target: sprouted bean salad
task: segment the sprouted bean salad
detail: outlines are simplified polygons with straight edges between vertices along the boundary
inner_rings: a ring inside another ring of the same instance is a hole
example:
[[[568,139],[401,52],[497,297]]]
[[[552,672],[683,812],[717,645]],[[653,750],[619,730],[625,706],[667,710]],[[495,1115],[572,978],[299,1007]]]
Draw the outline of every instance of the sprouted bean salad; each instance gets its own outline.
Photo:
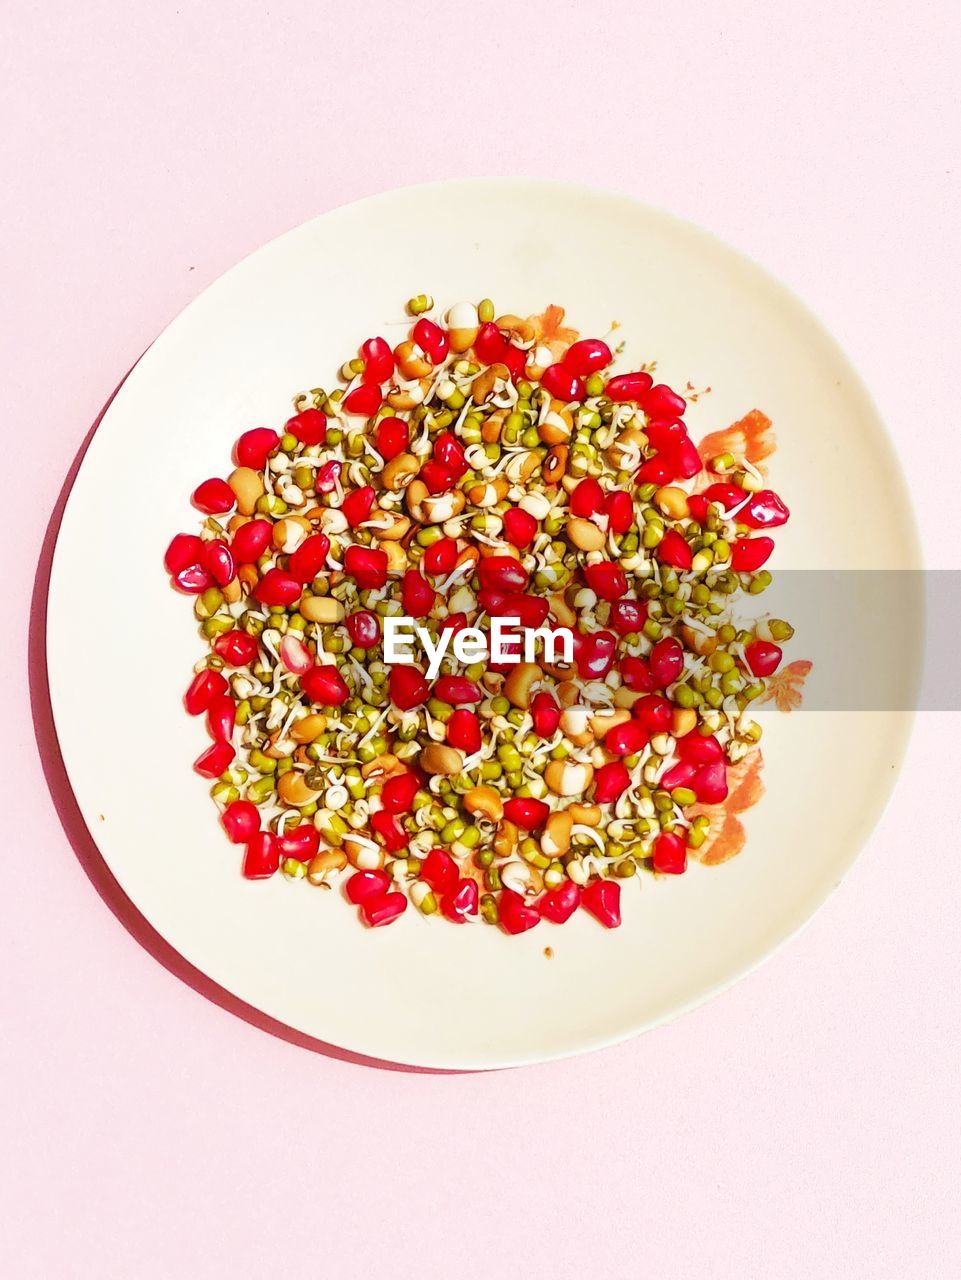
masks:
[[[444,313],[422,295],[409,301],[410,334],[396,345],[372,336],[341,369],[337,388],[299,394],[283,428],[253,427],[237,439],[230,474],[201,482],[191,500],[205,517],[199,532],[177,534],[164,561],[175,587],[191,596],[208,650],[185,694],[187,712],[205,718],[211,741],[193,767],[208,779],[228,838],[243,848],[242,874],[253,881],[277,875],[327,889],[338,884],[368,926],[386,925],[408,909],[460,924],[476,919],[513,935],[585,910],[605,927],[619,926],[621,887],[641,875],[682,875],[728,793],[727,769],[757,748],[762,729],[751,713],[793,632],[787,621],[766,618],[745,630],[735,622],[738,598],[765,590],[774,529],[790,513],[752,464],[729,454],[703,460],[684,426],[688,399],[653,377],[653,365],[615,373],[615,351],[601,338],[546,343],[534,318],[498,313],[491,301],[456,303]],[[543,651],[538,661],[458,663],[450,649],[431,679],[425,662],[385,662],[384,619],[411,618],[434,638],[501,619],[519,635],[546,626],[571,629],[572,662]]]

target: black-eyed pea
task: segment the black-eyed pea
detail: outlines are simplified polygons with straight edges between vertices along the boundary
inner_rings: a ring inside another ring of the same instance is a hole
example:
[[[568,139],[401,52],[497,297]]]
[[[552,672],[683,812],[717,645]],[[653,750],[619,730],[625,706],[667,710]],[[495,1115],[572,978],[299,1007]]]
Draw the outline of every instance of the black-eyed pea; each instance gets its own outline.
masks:
[[[569,456],[569,447],[565,444],[556,444],[549,451],[541,469],[542,477],[547,485],[558,485],[566,472]]]
[[[395,409],[403,411],[412,409],[423,402],[427,395],[430,388],[431,378],[425,377],[418,382],[408,387],[397,389],[388,393],[387,400],[388,404]]]

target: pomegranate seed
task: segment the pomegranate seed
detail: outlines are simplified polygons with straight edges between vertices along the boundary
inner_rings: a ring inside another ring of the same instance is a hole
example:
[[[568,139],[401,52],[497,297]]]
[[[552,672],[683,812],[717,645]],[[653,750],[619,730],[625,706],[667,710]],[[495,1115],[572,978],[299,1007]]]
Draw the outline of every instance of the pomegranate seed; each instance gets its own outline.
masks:
[[[247,844],[242,869],[244,877],[250,879],[264,879],[274,874],[279,867],[281,854],[275,837],[268,832],[258,832]]]
[[[477,882],[472,879],[460,879],[451,891],[443,897],[440,904],[443,914],[451,921],[457,923],[463,923],[468,915],[477,915],[479,894]]]
[[[404,574],[401,585],[402,606],[406,614],[413,618],[427,617],[434,607],[437,594],[423,576],[415,569],[409,569]]]
[[[511,557],[503,556],[492,556],[481,559],[478,565],[477,574],[482,587],[497,590],[522,592],[526,588],[529,577],[529,573],[519,561]]]
[[[480,723],[476,714],[464,707],[453,712],[446,724],[446,735],[448,744],[462,751],[467,755],[472,755],[480,750],[482,742]]]
[[[506,343],[501,362],[508,368],[511,379],[516,383],[525,377],[528,352],[510,343]]]
[[[556,363],[546,368],[541,378],[541,386],[553,397],[566,403],[581,402],[585,397],[585,389],[583,381],[568,367],[562,363]]]
[[[409,428],[407,423],[396,417],[391,416],[382,419],[377,425],[375,432],[375,441],[376,449],[387,462],[406,450],[409,443]]]
[[[686,870],[687,860],[687,850],[684,840],[674,832],[662,832],[654,840],[652,860],[654,870],[663,874],[682,874]]]
[[[630,785],[630,774],[626,766],[619,761],[606,764],[597,769],[594,776],[594,800],[600,804],[608,804],[616,800]]]
[[[677,476],[675,469],[668,457],[662,454],[653,456],[641,464],[637,472],[636,478],[639,484],[649,484],[664,485]]]
[[[611,602],[619,600],[626,593],[628,584],[625,571],[617,564],[607,561],[587,565],[584,569],[585,580],[590,588],[600,599]]]
[[[360,648],[367,649],[374,647],[381,641],[381,624],[377,615],[367,610],[361,610],[348,615],[344,621],[352,644]]]
[[[484,696],[482,691],[476,683],[466,677],[456,676],[443,676],[437,680],[433,691],[435,696],[442,701],[454,706],[472,704],[480,702]]]
[[[466,614],[462,612],[450,614],[440,622],[440,628],[442,632],[449,632],[453,635],[465,628],[468,624],[468,619]]]
[[[433,890],[440,893],[445,893],[451,890],[458,880],[459,875],[457,865],[449,853],[438,849],[431,849],[422,863],[420,878],[430,885]]]
[[[640,371],[615,376],[608,381],[605,388],[605,395],[614,403],[640,402],[642,396],[651,388],[653,380],[649,374]]]
[[[447,467],[435,459],[430,459],[422,467],[417,478],[426,486],[431,494],[436,496],[450,491],[456,483],[456,477]]]
[[[582,680],[602,680],[612,668],[617,645],[617,637],[612,633],[604,630],[585,637],[575,630],[573,634],[573,643],[575,663]]]
[[[306,446],[313,446],[322,444],[326,441],[327,421],[326,415],[320,410],[312,407],[304,410],[290,418],[285,425],[286,431],[293,435]]]
[[[710,485],[703,491],[703,497],[710,503],[718,503],[724,511],[735,509],[747,496],[747,492],[735,484],[723,482],[718,482]]]
[[[392,884],[391,878],[384,870],[373,870],[369,871],[358,871],[347,880],[345,887],[346,895],[350,901],[356,905],[385,896],[390,889]]]
[[[655,684],[650,672],[646,659],[627,654],[621,661],[618,668],[625,686],[629,689],[636,692],[653,692]]]
[[[227,805],[221,816],[221,822],[231,842],[239,844],[246,843],[254,837],[260,829],[260,815],[256,806],[247,800],[236,800]]]
[[[728,797],[728,787],[726,777],[726,767],[723,760],[717,760],[700,767],[691,781],[690,786],[700,803],[707,804],[719,804]]]
[[[279,651],[281,665],[287,672],[297,675],[302,675],[309,671],[313,665],[313,657],[304,642],[292,633],[284,636],[281,641]]]
[[[421,318],[415,323],[412,333],[413,340],[430,359],[433,364],[440,364],[446,357],[449,350],[449,340],[447,332],[432,321],[426,318]]]
[[[429,686],[422,672],[418,668],[411,666],[395,665],[391,667],[389,678],[389,689],[391,700],[400,710],[406,711],[425,703],[429,693]]]
[[[382,809],[371,815],[369,820],[371,829],[382,843],[388,852],[397,852],[407,846],[409,842],[409,838],[397,815],[390,814]]]
[[[270,428],[254,428],[242,434],[235,444],[234,457],[238,465],[260,471],[264,470],[269,456],[279,446],[280,436]]]
[[[530,708],[532,717],[534,731],[543,739],[549,739],[553,737],[559,726],[561,712],[559,705],[553,695],[546,690],[541,690],[532,699]]]
[[[365,364],[362,380],[365,383],[376,383],[381,384],[388,380],[394,372],[395,364],[392,349],[383,337],[374,337],[365,341],[360,348],[360,352]]]
[[[527,931],[540,923],[541,915],[535,907],[528,905],[520,895],[509,889],[504,889],[499,896],[499,922],[507,934],[514,935]]]
[[[579,377],[584,378],[610,364],[613,358],[610,348],[604,341],[597,339],[583,339],[573,343],[564,356],[563,363],[572,373]]]
[[[204,548],[204,544],[198,536],[179,532],[171,541],[165,553],[164,564],[168,573],[174,575],[185,569],[195,566],[200,563]]]
[[[639,633],[642,629],[647,616],[647,607],[646,602],[628,599],[623,599],[613,603],[609,615],[609,623],[619,635],[624,636]]]
[[[369,418],[376,414],[383,402],[382,389],[375,383],[360,384],[349,392],[342,401],[342,408],[347,413]]]
[[[731,568],[737,572],[753,572],[761,568],[769,558],[774,548],[774,542],[770,537],[763,537],[737,539],[733,544],[731,550]]]
[[[620,905],[620,883],[613,880],[595,880],[582,891],[581,901],[584,908],[607,928],[615,928],[621,924]]]
[[[521,628],[536,629],[544,623],[550,611],[550,601],[543,597],[533,596],[521,593],[509,593],[505,599],[506,618],[516,617]]]
[[[745,646],[744,654],[748,665],[752,673],[757,677],[761,678],[769,676],[776,670],[782,658],[782,651],[780,647],[773,643],[760,640],[754,640]]]
[[[375,498],[375,490],[369,485],[352,491],[345,496],[340,508],[351,528],[355,528],[370,518]]]
[[[184,697],[184,704],[189,715],[198,715],[206,711],[215,698],[226,693],[229,687],[227,681],[220,672],[206,668],[195,675],[188,688]]]
[[[571,514],[580,518],[588,519],[603,509],[605,501],[605,494],[599,482],[593,477],[588,476],[581,480],[571,492],[569,500],[569,509]]]
[[[257,639],[245,631],[234,629],[214,637],[213,646],[214,652],[230,666],[235,667],[247,666],[256,659],[259,648]]]
[[[191,498],[193,505],[203,512],[210,515],[227,513],[235,506],[236,500],[234,493],[225,480],[218,478],[212,478],[201,483],[194,491]]]
[[[236,710],[234,700],[228,695],[221,695],[211,701],[207,711],[207,730],[216,743],[224,742],[229,743],[235,726],[236,718]]]
[[[645,727],[639,720],[632,719],[627,722],[611,727],[604,737],[604,746],[613,753],[620,756],[629,756],[637,754],[643,750],[649,739],[649,735]]]
[[[640,401],[643,410],[649,417],[658,418],[679,417],[683,415],[687,406],[686,400],[665,384],[658,384],[649,388]]]
[[[316,493],[332,493],[337,486],[342,468],[341,462],[337,460],[330,460],[318,469],[315,476],[314,487]]]
[[[360,589],[378,589],[386,584],[388,573],[388,561],[387,554],[379,549],[353,545],[347,548],[344,557],[344,566],[346,571],[354,580]]]
[[[649,655],[649,668],[653,679],[657,687],[663,688],[673,683],[679,676],[683,668],[684,662],[683,650],[679,642],[673,637],[665,637],[655,643]]]
[[[675,530],[669,528],[665,532],[656,549],[657,557],[661,562],[683,571],[690,570],[693,558],[691,548],[682,535]]]
[[[218,586],[226,586],[235,578],[236,574],[234,560],[231,552],[226,543],[219,539],[213,539],[203,544],[202,563]]]
[[[332,664],[323,664],[312,668],[301,676],[301,686],[305,694],[310,701],[319,705],[332,706],[341,706],[350,695],[350,691],[342,676]]]
[[[287,570],[289,574],[303,584],[307,584],[319,575],[326,565],[330,544],[329,538],[322,532],[307,537],[289,556]]]
[[[688,506],[691,517],[699,524],[703,525],[707,519],[709,503],[704,494],[693,494],[688,496]]]
[[[437,576],[446,575],[454,569],[458,555],[457,541],[446,536],[434,543],[425,550],[422,562],[425,569],[428,573]]]
[[[217,741],[200,755],[194,763],[194,770],[206,778],[216,779],[229,767],[235,757],[235,750],[229,742]]]
[[[674,474],[684,479],[688,479],[698,474],[703,465],[699,452],[691,440],[685,436],[679,443],[676,449],[671,453],[670,458],[673,465]]]
[[[581,898],[581,889],[572,881],[567,880],[560,885],[545,892],[539,900],[538,909],[542,917],[556,924],[563,924],[568,920],[580,904]]]
[[[649,694],[635,703],[634,714],[648,730],[652,735],[658,733],[669,731],[672,723],[672,710],[670,702],[659,694]]]
[[[676,420],[653,420],[648,422],[644,432],[651,447],[658,452],[670,453],[676,451],[682,442],[687,436],[685,425]]]
[[[199,594],[206,590],[213,585],[213,579],[207,570],[198,565],[194,565],[179,571],[173,577],[173,581],[177,588],[188,594]]]
[[[402,892],[391,892],[382,897],[370,900],[362,904],[360,908],[360,914],[365,923],[371,927],[380,927],[390,923],[401,915],[407,908],[407,897]]]
[[[658,787],[670,792],[676,788],[688,787],[696,772],[697,766],[692,762],[682,760],[664,773],[659,780]]]
[[[504,336],[494,323],[490,322],[482,325],[479,329],[474,345],[474,351],[479,361],[487,365],[503,362],[508,343]]]
[[[443,466],[457,479],[464,475],[469,469],[463,445],[452,432],[443,432],[435,441],[433,449],[433,458]]]
[[[742,510],[738,513],[738,520],[752,528],[768,528],[780,526],[788,521],[790,514],[789,510],[777,494],[771,490],[762,490],[753,494]]]
[[[286,572],[278,568],[271,568],[264,574],[255,587],[252,593],[257,600],[268,606],[287,606],[300,599],[303,589],[303,584]]]
[[[514,797],[505,801],[504,810],[504,815],[507,820],[523,830],[535,830],[545,823],[550,813],[550,807],[543,801],[528,797]]]
[[[412,809],[415,796],[420,787],[420,780],[417,774],[409,770],[401,774],[394,775],[387,779],[383,786],[381,794],[381,800],[384,811],[393,814],[408,814]]]
[[[272,533],[272,524],[266,520],[251,520],[239,527],[233,536],[231,544],[231,552],[236,563],[253,563],[264,553],[271,541]]]
[[[702,763],[707,763],[723,758],[723,749],[714,735],[703,735],[699,733],[690,733],[677,740],[676,751],[681,759],[697,764]]]
[[[507,509],[503,517],[504,531],[507,541],[519,549],[523,549],[531,544],[538,530],[538,522],[530,513],[519,507]]]
[[[622,490],[613,490],[605,497],[603,509],[608,518],[608,529],[616,535],[625,534],[635,522],[635,514],[633,500],[630,494]]]
[[[283,857],[290,857],[302,862],[308,862],[319,852],[320,835],[312,823],[307,822],[300,824],[291,830],[285,832],[277,837],[277,844]]]

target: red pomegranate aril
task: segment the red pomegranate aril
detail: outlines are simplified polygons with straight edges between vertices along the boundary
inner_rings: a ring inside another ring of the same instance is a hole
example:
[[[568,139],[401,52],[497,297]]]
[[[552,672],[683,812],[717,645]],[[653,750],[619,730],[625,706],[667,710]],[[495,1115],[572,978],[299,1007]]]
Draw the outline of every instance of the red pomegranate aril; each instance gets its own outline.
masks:
[[[627,532],[635,522],[635,513],[633,500],[630,494],[623,490],[614,490],[606,495],[603,507],[604,514],[608,516],[608,530],[617,535],[621,535]]]
[[[536,629],[541,626],[546,620],[550,611],[550,601],[544,597],[530,595],[522,593],[509,593],[505,598],[503,607],[505,611],[502,616],[509,618],[517,618],[520,628]]]
[[[648,658],[651,675],[658,688],[666,687],[677,680],[684,666],[684,654],[680,643],[673,637],[667,636],[656,642],[652,648]]]
[[[481,325],[474,343],[474,351],[479,361],[487,365],[491,365],[503,361],[508,343],[504,336],[494,323],[490,322]]]
[[[581,339],[573,343],[568,349],[563,358],[563,365],[578,377],[584,378],[610,364],[613,358],[610,348],[604,341],[597,339]]]
[[[544,824],[549,816],[550,809],[546,802],[531,797],[512,797],[504,803],[504,815],[507,821],[526,831],[536,830]]]
[[[235,564],[254,563],[265,552],[271,541],[272,533],[272,524],[266,520],[251,520],[240,526],[234,534],[230,545]]]
[[[205,712],[215,698],[226,693],[229,687],[226,679],[220,672],[205,668],[194,676],[184,696],[184,705],[189,714],[195,716]]]
[[[390,668],[389,681],[389,690],[391,701],[403,712],[423,704],[429,695],[428,682],[420,670],[412,666],[395,665]]]
[[[380,337],[375,337],[367,340],[361,345],[360,353],[365,365],[361,380],[365,383],[376,383],[381,384],[389,379],[394,371],[395,363],[392,350],[384,338]]]
[[[345,496],[340,508],[344,516],[351,528],[355,528],[370,518],[376,495],[373,487],[368,485],[351,491]]]
[[[350,695],[350,690],[343,678],[332,664],[316,665],[301,676],[300,681],[302,689],[309,700],[313,703],[326,706],[341,706]]]
[[[319,852],[320,834],[311,822],[305,822],[277,836],[277,843],[283,857],[289,857],[301,862],[308,862]]]
[[[672,791],[677,788],[685,788],[689,786],[697,770],[697,765],[690,761],[681,760],[665,772],[658,781],[658,787],[667,791]]]
[[[472,879],[460,879],[450,892],[443,897],[440,905],[442,913],[451,921],[457,923],[464,923],[467,915],[476,915],[478,910],[479,891],[477,882]]]
[[[385,896],[390,889],[392,884],[391,877],[383,870],[356,871],[347,881],[345,887],[346,896],[353,904],[358,905]]]
[[[508,368],[511,379],[516,383],[524,378],[528,359],[528,351],[507,342],[500,361]]]
[[[223,514],[231,510],[235,506],[236,498],[232,490],[225,480],[218,478],[211,478],[201,483],[194,491],[191,498],[192,504],[207,515]]]
[[[519,561],[511,557],[503,556],[490,556],[480,560],[476,571],[482,587],[508,592],[509,591],[523,592],[527,585],[529,573]]]
[[[573,643],[575,663],[579,674],[584,680],[599,680],[604,678],[612,668],[617,646],[617,638],[612,632],[602,631],[585,636],[575,631],[573,635]]]
[[[392,776],[385,781],[381,793],[381,801],[384,811],[393,814],[406,814],[412,810],[415,796],[420,787],[420,778],[412,770]]]
[[[565,403],[582,402],[585,396],[585,389],[583,381],[568,367],[563,363],[556,363],[547,367],[541,377],[541,387],[553,397]]]
[[[546,690],[541,690],[532,698],[530,708],[534,731],[540,737],[546,740],[553,737],[559,726],[561,711],[559,704],[551,693]]]
[[[187,594],[197,595],[214,585],[213,578],[207,570],[198,564],[183,569],[173,575],[173,582],[178,589]]]
[[[230,742],[236,722],[236,707],[232,698],[228,695],[222,695],[212,700],[207,710],[207,728],[210,735],[215,742]]]
[[[280,864],[281,853],[275,837],[270,832],[260,831],[247,843],[242,868],[243,877],[250,879],[265,879],[276,873]]]
[[[651,693],[639,700],[634,707],[634,714],[652,735],[658,733],[669,731],[672,723],[672,707],[670,702],[660,695]]]
[[[391,892],[379,898],[374,898],[363,903],[360,908],[360,916],[369,927],[379,927],[387,925],[404,913],[407,906],[407,899],[404,893],[398,892]]]
[[[649,735],[644,725],[638,719],[632,719],[626,722],[612,727],[604,736],[604,744],[607,749],[618,756],[630,756],[640,753],[649,742]]]
[[[447,431],[438,436],[434,444],[433,451],[434,459],[443,466],[457,479],[464,475],[469,469],[463,445],[453,433]]]
[[[699,803],[712,805],[722,803],[728,796],[728,786],[726,776],[726,767],[723,760],[717,760],[699,767],[690,783],[690,788],[694,792]]]
[[[781,648],[774,643],[760,640],[754,640],[745,646],[744,655],[752,674],[759,678],[763,678],[772,675],[777,669],[783,656]]]
[[[670,454],[670,459],[672,463],[675,476],[684,479],[690,479],[701,471],[703,464],[697,448],[689,438],[684,437]]]
[[[614,880],[595,880],[584,889],[581,896],[581,905],[603,925],[608,928],[615,928],[621,924],[620,905],[621,884]]]
[[[437,594],[434,589],[416,569],[408,569],[404,574],[401,584],[401,600],[403,609],[406,615],[413,618],[423,618],[429,615],[434,606]]]
[[[341,461],[334,459],[323,464],[316,472],[314,483],[315,493],[329,493],[334,491],[338,483],[342,468]]]
[[[657,872],[664,874],[681,874],[685,872],[687,863],[687,849],[684,840],[677,834],[673,832],[662,832],[656,838],[653,845],[652,860],[653,869]]]
[[[164,555],[164,565],[169,574],[174,575],[188,568],[198,565],[201,561],[204,549],[204,544],[198,536],[179,532],[171,541]]]
[[[641,407],[648,416],[654,418],[673,418],[683,416],[687,406],[687,401],[665,384],[657,384],[650,387],[641,400]]]
[[[449,338],[447,332],[434,322],[426,318],[421,318],[415,323],[412,333],[413,340],[430,359],[433,364],[440,364],[446,357],[449,350]]]
[[[651,420],[644,429],[644,433],[647,437],[650,446],[658,452],[669,453],[677,449],[683,440],[687,438],[686,426],[678,420]]]
[[[330,545],[330,541],[326,534],[318,532],[307,537],[290,555],[287,564],[287,573],[305,585],[317,577],[326,566]]]
[[[212,647],[217,655],[223,659],[226,664],[232,667],[247,666],[256,659],[259,649],[258,640],[247,632],[237,629],[233,629],[215,637]]]
[[[540,915],[553,923],[563,924],[571,917],[581,903],[581,888],[572,881],[567,880],[542,895],[537,904]]]
[[[239,844],[246,843],[254,837],[260,829],[260,815],[258,809],[251,801],[237,800],[228,804],[221,815],[221,822],[231,842]]]
[[[530,513],[520,507],[507,509],[503,517],[504,533],[508,542],[519,549],[525,548],[531,544],[538,530],[538,522]]]
[[[446,618],[442,619],[439,624],[441,632],[450,632],[452,636],[469,625],[467,615],[463,612],[458,612],[453,614],[448,614]]]
[[[387,554],[379,549],[353,545],[348,547],[344,555],[344,564],[345,570],[361,589],[378,589],[386,584],[388,573],[388,561]]]
[[[259,601],[268,606],[286,606],[292,604],[299,599],[303,591],[303,584],[284,570],[275,567],[268,570],[257,583],[252,594]]]
[[[446,735],[448,744],[462,751],[469,756],[480,750],[482,743],[480,721],[474,712],[464,707],[453,712],[446,724]]]
[[[443,537],[425,550],[422,560],[423,567],[429,573],[436,576],[447,575],[455,568],[459,552],[457,543],[453,538]]]
[[[709,503],[704,494],[693,494],[688,496],[688,507],[691,518],[699,524],[703,525],[707,519]]]
[[[694,731],[677,740],[675,750],[679,757],[683,760],[698,764],[708,763],[723,758],[723,748],[714,735],[703,735]]]
[[[287,673],[303,676],[313,667],[313,657],[305,642],[294,633],[290,632],[281,639],[279,650],[280,665]]]
[[[480,702],[484,696],[482,691],[476,683],[466,677],[456,676],[442,676],[437,680],[433,692],[435,697],[444,702],[455,706],[473,704]]]
[[[656,687],[646,659],[632,655],[626,655],[621,661],[618,668],[625,686],[634,692],[651,693]]]
[[[222,587],[228,585],[236,576],[234,560],[230,550],[225,542],[220,539],[213,539],[203,544],[202,564],[208,571],[217,585]]]
[[[456,862],[448,852],[436,848],[430,850],[423,861],[420,876],[436,893],[448,893],[458,881],[459,874]]]
[[[723,482],[717,482],[708,486],[703,492],[703,497],[710,503],[716,503],[726,512],[738,506],[747,496],[747,492],[735,484]],[[741,519],[740,512],[737,519]]]
[[[432,495],[436,496],[450,491],[456,483],[456,477],[452,471],[442,463],[434,459],[430,459],[422,466],[417,478],[424,484]]]
[[[603,804],[613,803],[630,785],[630,774],[626,766],[618,761],[606,764],[597,769],[594,776],[594,799],[596,803]]]
[[[606,499],[604,491],[596,478],[588,476],[578,482],[570,494],[569,503],[569,509],[571,514],[583,519],[588,519],[603,509]]]
[[[607,381],[604,394],[612,401],[616,403],[640,402],[641,398],[651,388],[653,380],[650,375],[645,372],[638,371],[615,376]]]
[[[390,416],[382,419],[377,425],[375,432],[375,445],[378,452],[387,462],[406,450],[409,443],[409,428],[406,422],[394,416]]]
[[[375,383],[362,383],[349,392],[342,401],[342,407],[345,412],[368,418],[373,416],[380,408],[383,402],[381,387]]]
[[[360,610],[348,615],[345,619],[345,624],[352,643],[359,648],[368,649],[374,647],[381,641],[381,625],[379,617],[373,612],[366,610]]]
[[[394,853],[406,847],[409,843],[409,838],[397,815],[390,814],[382,809],[371,815],[369,821],[371,829],[384,846],[387,851]]]
[[[505,889],[501,892],[498,904],[499,923],[507,934],[516,935],[527,931],[540,923],[541,915],[537,908],[526,903],[520,895],[509,889]]]
[[[737,519],[744,524],[753,528],[769,528],[781,526],[789,519],[790,511],[774,491],[768,489],[755,492],[739,513]]]
[[[626,573],[619,565],[612,562],[605,561],[588,565],[584,569],[585,580],[592,591],[602,600],[613,602],[618,600],[626,594],[628,583]]]
[[[612,603],[609,616],[609,623],[619,635],[624,636],[639,633],[642,629],[647,616],[647,607],[646,602],[629,599],[624,599]]]
[[[234,456],[237,465],[260,471],[264,470],[269,456],[280,444],[280,436],[271,428],[254,428],[242,434],[236,442]]]
[[[285,429],[306,446],[314,446],[322,444],[326,441],[327,419],[325,414],[314,406],[300,412],[289,419],[285,425]]]
[[[731,568],[736,572],[753,572],[760,569],[768,560],[775,546],[772,538],[763,537],[737,539],[733,544],[731,550]]]
[[[655,551],[659,561],[682,571],[687,571],[691,569],[693,558],[691,547],[680,533],[673,529],[667,528]]]
[[[235,749],[229,742],[217,741],[203,752],[194,763],[195,771],[205,777],[212,779],[219,778],[230,765],[235,757]]]
[[[677,473],[671,460],[664,454],[653,456],[642,463],[638,469],[636,477],[639,484],[650,484],[663,485],[676,478]]]

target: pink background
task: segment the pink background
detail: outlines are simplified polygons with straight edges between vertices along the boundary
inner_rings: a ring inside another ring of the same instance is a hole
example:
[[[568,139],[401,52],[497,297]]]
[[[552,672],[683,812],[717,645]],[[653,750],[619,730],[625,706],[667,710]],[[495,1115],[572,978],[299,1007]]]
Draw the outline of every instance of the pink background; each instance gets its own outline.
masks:
[[[53,809],[36,747],[26,683],[28,612],[45,531],[73,457],[111,390],[164,324],[237,257],[323,209],[392,185],[470,173],[538,174],[611,186],[704,223],[775,270],[819,312],[863,372],[902,450],[931,566],[959,567],[956,483],[961,456],[957,420],[959,254],[957,5],[846,1],[842,4],[475,3],[470,5],[186,4],[55,3],[10,12],[0,59],[3,284],[0,301],[6,536],[5,862],[0,939],[0,1117],[2,1121],[0,1271],[10,1277],[485,1276],[932,1277],[959,1273],[958,785],[957,717],[922,716],[893,803],[852,875],[801,937],[732,992],[669,1027],[594,1057],[495,1075],[435,1076],[362,1067],[275,1037],[200,997],[137,944],[96,894]]]

